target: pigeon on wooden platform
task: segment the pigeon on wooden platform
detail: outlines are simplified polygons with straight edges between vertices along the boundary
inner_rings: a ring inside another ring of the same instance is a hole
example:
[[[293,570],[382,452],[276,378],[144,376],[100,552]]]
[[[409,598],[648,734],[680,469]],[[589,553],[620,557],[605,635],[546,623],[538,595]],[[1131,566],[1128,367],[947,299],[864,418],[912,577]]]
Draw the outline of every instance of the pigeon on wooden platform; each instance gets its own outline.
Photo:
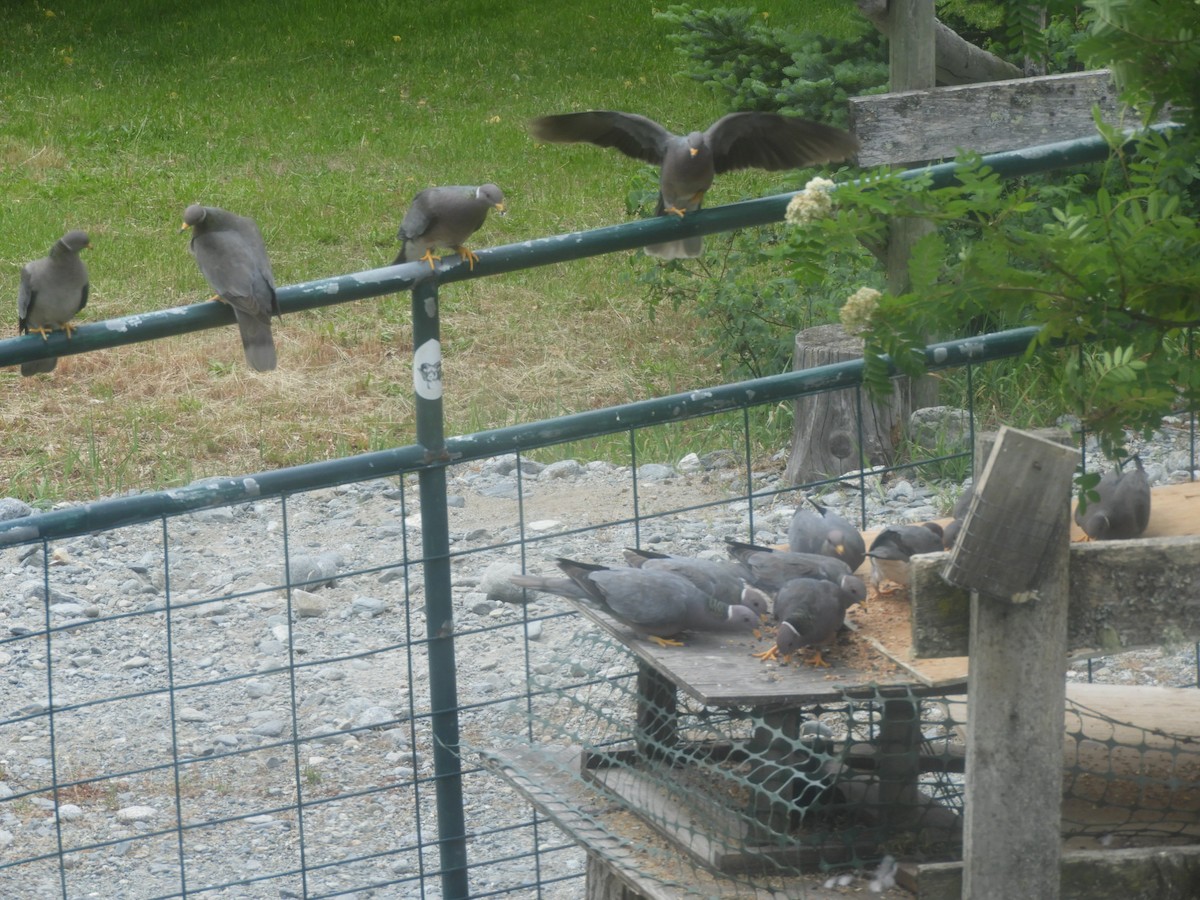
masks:
[[[586,142],[615,149],[631,157],[660,167],[660,190],[655,215],[683,215],[698,210],[716,175],[748,167],[777,171],[848,159],[858,151],[856,138],[841,129],[811,121],[764,112],[739,112],[724,116],[704,131],[694,131],[684,136],[673,134],[660,124],[644,116],[616,111],[600,110],[539,117],[529,124],[534,139],[549,142]],[[697,236],[645,247],[647,254],[665,259],[697,257],[702,252],[702,237]]]
[[[402,220],[397,237],[403,243],[393,265],[405,262],[426,261],[432,270],[438,258],[432,253],[435,247],[454,249],[472,270],[479,258],[465,246],[466,240],[482,227],[489,211],[494,208],[502,216],[505,212],[505,198],[499,187],[491,183],[478,186],[444,186],[427,188],[416,195]]]
[[[955,502],[951,514],[953,518],[943,529],[942,541],[943,549],[947,551],[951,550],[955,545],[962,528],[963,523],[969,510],[973,494],[973,485],[967,487]]]
[[[736,562],[674,556],[643,549],[625,548],[624,555],[630,566],[647,570],[671,572],[685,578],[706,594],[731,605],[741,604],[749,607],[761,616],[769,612],[770,598],[766,593],[747,583],[743,569]]]
[[[757,545],[726,539],[728,552],[743,566],[747,581],[756,587],[772,593],[777,591],[787,582],[796,578],[818,578],[838,583],[845,577],[852,575],[850,566],[838,559],[820,554],[775,550]]]
[[[789,526],[788,535],[789,550],[794,552],[813,553],[834,557],[846,563],[855,572],[866,558],[866,548],[864,540],[858,529],[842,516],[825,506],[809,498],[816,512],[801,507],[797,509]]]
[[[871,561],[871,578],[877,589],[887,580],[902,588],[907,588],[909,581],[909,563],[912,556],[925,553],[939,552],[943,550],[943,532],[941,526],[933,522],[927,522],[920,525],[907,525],[889,526],[878,533],[867,554]]]
[[[79,253],[90,246],[88,234],[79,230],[72,230],[56,241],[46,257],[28,263],[21,269],[18,293],[18,334],[38,333],[45,341],[50,331],[62,329],[69,340],[73,329],[71,319],[86,306],[89,292],[88,270]],[[24,377],[52,371],[57,365],[56,357],[21,363],[20,371]]]
[[[562,579],[515,575],[510,579],[515,585],[587,601],[647,639],[664,646],[680,644],[669,639],[685,631],[731,632],[752,631],[759,623],[758,615],[748,607],[724,603],[703,592],[688,580],[670,572],[648,571],[638,568],[612,568],[560,558],[557,563],[569,580],[570,586],[561,585]]]
[[[814,647],[815,654],[809,663],[819,666],[828,666],[822,657],[820,648],[833,638],[842,624],[848,603],[844,592],[834,583],[823,579],[797,578],[784,584],[776,596],[773,609],[775,618],[779,623],[775,644],[766,651],[754,655],[762,659],[788,658],[799,649],[806,646]]]
[[[271,328],[271,316],[280,316],[273,275],[261,232],[253,220],[219,208],[192,204],[184,211],[182,229],[192,231],[189,249],[203,274],[219,300],[231,306],[235,314],[247,363],[257,372],[276,369],[277,359]]]
[[[1151,509],[1151,489],[1140,458],[1134,455],[1135,471],[1123,471],[1119,468],[1104,474],[1094,489],[1099,498],[1086,503],[1086,509],[1076,508],[1075,520],[1091,540],[1131,539],[1140,536],[1148,525]]]

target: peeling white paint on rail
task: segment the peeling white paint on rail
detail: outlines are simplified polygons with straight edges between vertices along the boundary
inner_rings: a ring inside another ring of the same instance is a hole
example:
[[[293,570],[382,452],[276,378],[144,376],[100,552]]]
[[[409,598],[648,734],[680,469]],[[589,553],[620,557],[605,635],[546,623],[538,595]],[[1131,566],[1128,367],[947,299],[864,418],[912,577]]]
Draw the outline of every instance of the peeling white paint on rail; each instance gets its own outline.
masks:
[[[170,315],[177,316],[187,315],[189,310],[196,304],[178,307],[161,310],[146,314],[136,314],[116,319],[105,320],[97,324],[104,326],[109,331],[120,333],[125,333],[131,329],[136,329],[145,325],[148,320]]]
[[[381,269],[377,269],[356,273],[350,277],[360,284],[376,284],[396,278],[396,274],[391,270],[395,267],[386,267]],[[327,293],[337,293],[339,287],[335,283],[325,289]]]

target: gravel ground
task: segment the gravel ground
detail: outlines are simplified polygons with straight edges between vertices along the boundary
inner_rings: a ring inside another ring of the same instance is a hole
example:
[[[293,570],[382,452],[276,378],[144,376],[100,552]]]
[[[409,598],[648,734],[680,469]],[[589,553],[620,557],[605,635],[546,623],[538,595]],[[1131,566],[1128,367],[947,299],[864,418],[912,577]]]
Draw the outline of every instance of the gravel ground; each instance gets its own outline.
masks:
[[[143,898],[180,892],[179,854],[185,854],[188,890],[298,870],[301,826],[307,879],[295,874],[204,892],[213,897],[335,896],[389,898],[420,896],[419,875],[437,865],[436,847],[418,851],[418,833],[433,840],[433,786],[417,782],[434,772],[425,713],[431,706],[424,644],[408,645],[425,637],[420,566],[407,570],[397,562],[420,551],[416,487],[382,480],[207,512],[56,542],[44,571],[41,546],[0,549],[0,667],[6,689],[0,709],[0,860],[48,858],[0,872],[0,898]],[[604,525],[633,516],[632,474],[605,463],[524,464],[522,507],[512,458],[454,467],[449,476],[458,690],[464,739],[474,747],[502,746],[525,733],[527,676],[566,681],[587,670],[576,638],[590,628],[546,598],[521,608],[497,602],[496,580],[521,563],[521,536],[528,570],[547,573],[558,555],[616,563],[622,547],[636,543],[676,554],[718,553],[723,536],[747,536],[751,517],[744,502],[722,503],[745,487],[733,453],[638,469],[641,524]],[[469,830],[495,832],[472,840],[469,850],[476,893],[524,884],[531,876],[529,830],[502,830],[529,817],[528,806],[493,776],[475,772],[466,776],[464,813]],[[961,486],[923,483],[894,475],[869,478],[866,505],[869,526],[945,515]],[[1190,645],[1093,660],[1093,678],[1118,683],[1184,685],[1196,683],[1195,649]],[[1155,440],[1138,448],[1155,484],[1188,479],[1187,431],[1170,420]],[[755,501],[754,540],[783,544],[796,495]],[[544,881],[582,871],[582,854],[571,846],[546,854],[540,873]],[[324,579],[295,595],[290,619],[281,583],[286,552],[295,580]],[[854,514],[861,501],[857,492],[829,490],[821,501]],[[551,900],[581,896],[577,879],[545,890]],[[781,462],[754,476],[756,491],[777,485]],[[562,845],[561,834],[544,827],[537,838],[543,851]],[[55,799],[43,789],[54,781],[76,784]],[[0,500],[0,519],[22,511],[17,501]],[[293,810],[298,786],[308,807],[301,822]],[[56,861],[60,836],[64,849],[65,890]],[[437,876],[429,876],[424,897],[439,896]],[[865,891],[860,878],[833,895]],[[1070,679],[1087,679],[1082,662],[1067,673]],[[819,879],[806,896],[820,896]]]

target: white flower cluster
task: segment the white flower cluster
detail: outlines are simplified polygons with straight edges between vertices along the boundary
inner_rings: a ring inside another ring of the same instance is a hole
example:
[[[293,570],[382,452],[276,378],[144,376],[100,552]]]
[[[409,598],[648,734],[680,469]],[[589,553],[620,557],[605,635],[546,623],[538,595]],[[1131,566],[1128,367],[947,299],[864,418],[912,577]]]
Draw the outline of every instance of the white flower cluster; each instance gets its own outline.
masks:
[[[820,218],[829,216],[833,208],[833,200],[831,192],[835,185],[833,181],[819,177],[815,177],[806,184],[805,189],[793,196],[786,209],[785,219],[787,223],[796,226],[801,226]]]
[[[870,328],[872,316],[878,307],[878,302],[882,295],[878,290],[868,287],[862,287],[847,299],[840,311],[840,321],[848,334],[861,334]]]

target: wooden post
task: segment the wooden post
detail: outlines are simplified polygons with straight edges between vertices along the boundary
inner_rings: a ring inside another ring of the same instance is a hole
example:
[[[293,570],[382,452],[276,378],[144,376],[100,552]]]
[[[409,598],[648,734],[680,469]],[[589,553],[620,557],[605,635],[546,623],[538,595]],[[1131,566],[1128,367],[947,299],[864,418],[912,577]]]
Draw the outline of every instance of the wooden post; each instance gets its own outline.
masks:
[[[887,830],[897,830],[907,822],[920,821],[919,812],[914,806],[914,799],[919,797],[916,788],[920,772],[920,743],[922,739],[919,702],[913,698],[900,699],[886,699],[883,704],[881,725],[877,743],[879,786],[882,819]]]
[[[660,761],[669,758],[677,743],[676,718],[676,686],[658,670],[640,659],[638,663],[635,739],[640,754],[649,760]]]
[[[1060,894],[1060,828],[1062,731],[1064,719],[1071,477],[1078,457],[1075,450],[1003,427],[977,486],[960,538],[944,573],[947,580],[972,590],[968,702],[972,718],[968,739],[964,835],[964,900],[1007,900],[1022,897],[1056,900]]]
[[[966,41],[946,26],[934,20],[934,33],[936,77],[938,84],[951,85],[1017,78],[1023,74],[1019,68]],[[861,14],[891,40],[894,24],[889,15],[891,4],[886,0],[855,0]]]
[[[888,7],[889,31],[889,79],[891,92],[929,89],[935,87],[935,21],[933,0],[890,0]],[[926,219],[893,219],[890,224],[886,255],[886,276],[888,291],[894,295],[904,293],[909,287],[908,264],[912,248],[920,239],[935,229]],[[937,383],[926,376],[913,382],[913,409],[937,404]]]

